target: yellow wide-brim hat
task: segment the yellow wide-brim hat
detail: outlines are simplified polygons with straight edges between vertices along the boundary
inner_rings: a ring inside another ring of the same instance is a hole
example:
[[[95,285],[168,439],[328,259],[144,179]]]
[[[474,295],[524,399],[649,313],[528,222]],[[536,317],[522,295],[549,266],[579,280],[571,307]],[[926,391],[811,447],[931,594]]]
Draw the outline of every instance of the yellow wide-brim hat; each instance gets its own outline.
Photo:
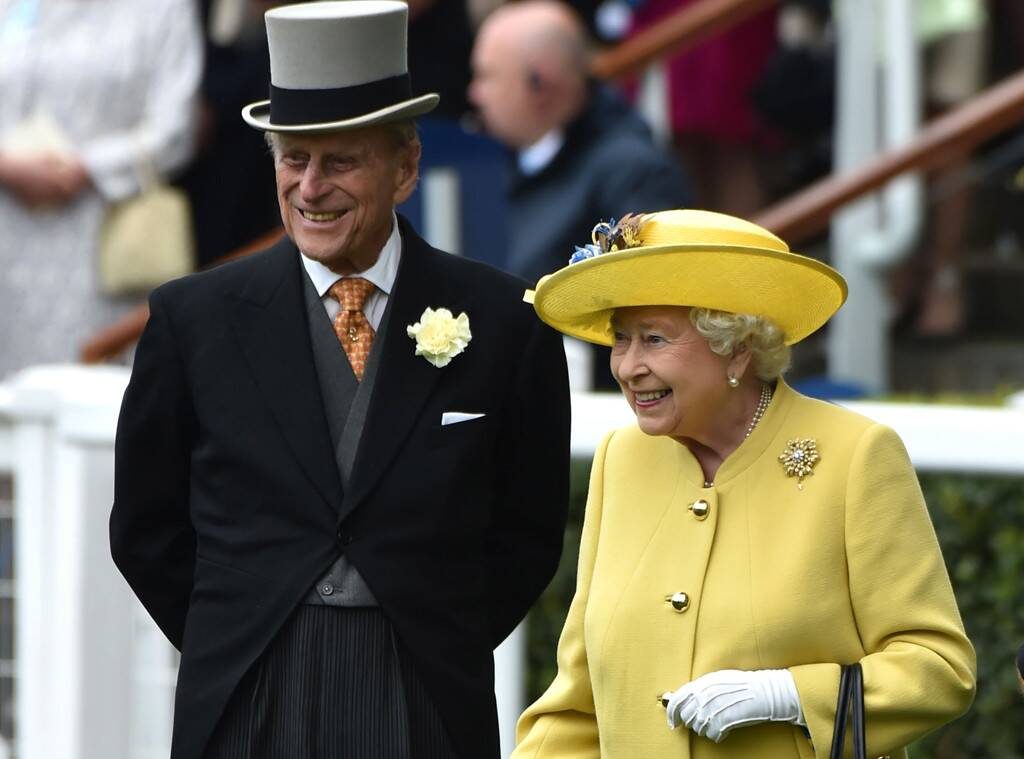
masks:
[[[708,211],[687,209],[662,211],[632,218],[628,235],[611,233],[611,240],[600,247],[598,235],[583,259],[540,279],[534,291],[526,292],[541,319],[560,332],[592,343],[613,345],[611,318],[616,308],[667,305],[705,308],[764,317],[783,330],[787,346],[797,342],[819,329],[840,308],[847,296],[846,282],[836,270],[817,260],[791,252],[784,241],[760,226],[733,216]]]

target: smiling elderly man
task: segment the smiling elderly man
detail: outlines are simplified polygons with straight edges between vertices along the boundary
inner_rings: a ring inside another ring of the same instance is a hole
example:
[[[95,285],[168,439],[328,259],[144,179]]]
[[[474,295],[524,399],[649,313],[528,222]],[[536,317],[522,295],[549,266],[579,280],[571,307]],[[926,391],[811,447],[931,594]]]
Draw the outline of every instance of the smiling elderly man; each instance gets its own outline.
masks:
[[[549,580],[559,560],[567,499],[568,411],[566,368],[560,340],[522,301],[524,281],[430,248],[393,209],[415,191],[421,147],[411,119],[435,107],[437,95],[411,96],[405,60],[406,5],[388,0],[352,0],[280,7],[266,13],[271,55],[271,99],[245,108],[244,120],[271,135],[285,239],[265,252],[158,288],[150,298],[151,318],[139,345],[119,421],[111,541],[115,561],[155,620],[181,653],[173,731],[172,759],[479,759],[498,756],[492,649],[508,635]]]

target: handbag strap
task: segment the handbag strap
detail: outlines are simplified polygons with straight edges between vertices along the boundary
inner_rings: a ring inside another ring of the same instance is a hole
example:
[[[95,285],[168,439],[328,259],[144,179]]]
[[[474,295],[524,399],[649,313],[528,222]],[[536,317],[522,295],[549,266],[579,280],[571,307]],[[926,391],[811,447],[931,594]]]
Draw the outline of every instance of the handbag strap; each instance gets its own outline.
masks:
[[[859,662],[849,665],[842,665],[841,670],[832,745],[829,755],[830,759],[843,759],[847,724],[851,723],[852,737],[855,759],[867,759],[866,745],[862,671]]]
[[[850,690],[850,694],[852,713],[852,736],[855,759],[867,759],[866,742],[866,731],[864,701],[863,678],[861,665],[858,663],[851,665],[852,671]]]

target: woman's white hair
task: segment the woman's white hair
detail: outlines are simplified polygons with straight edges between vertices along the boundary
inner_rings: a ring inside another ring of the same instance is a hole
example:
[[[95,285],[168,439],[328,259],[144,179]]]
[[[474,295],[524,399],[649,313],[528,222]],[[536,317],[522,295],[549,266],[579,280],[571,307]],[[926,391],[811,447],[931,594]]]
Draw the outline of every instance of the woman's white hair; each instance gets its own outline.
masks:
[[[741,346],[746,346],[751,352],[751,360],[754,372],[762,381],[771,382],[780,377],[790,365],[791,353],[781,329],[765,318],[748,314],[738,314],[703,308],[691,308],[689,314],[691,322],[699,333],[707,342],[713,352],[722,356],[730,356]]]

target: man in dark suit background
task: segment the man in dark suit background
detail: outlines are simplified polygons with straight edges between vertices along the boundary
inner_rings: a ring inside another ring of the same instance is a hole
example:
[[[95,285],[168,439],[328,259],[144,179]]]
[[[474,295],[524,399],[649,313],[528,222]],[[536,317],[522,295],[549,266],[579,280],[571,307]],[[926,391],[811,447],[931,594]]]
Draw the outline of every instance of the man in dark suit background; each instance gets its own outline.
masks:
[[[568,402],[562,341],[522,301],[524,281],[430,248],[393,210],[415,190],[420,147],[411,119],[436,105],[437,95],[412,96],[405,67],[405,4],[353,0],[281,7],[267,13],[272,79],[271,100],[244,109],[246,122],[271,134],[282,218],[289,237],[265,252],[161,287],[150,296],[150,320],[138,347],[118,426],[111,541],[114,560],[165,634],[181,652],[173,733],[173,759],[481,758],[498,756],[492,650],[513,629],[551,577],[559,559],[568,488]]]
[[[590,59],[586,28],[571,8],[555,0],[529,0],[501,5],[486,18],[479,29],[472,54],[473,79],[469,91],[470,100],[477,108],[488,133],[514,152],[514,169],[508,192],[511,234],[506,269],[532,282],[566,265],[576,246],[591,243],[591,230],[596,220],[619,219],[625,214],[686,207],[692,199],[688,180],[676,158],[656,144],[646,123],[614,90],[589,78]],[[619,389],[609,370],[609,350],[588,345],[594,356],[593,384],[600,389]]]
[[[204,67],[200,90],[200,107],[194,158],[176,181],[188,194],[195,242],[196,269],[206,268],[225,256],[278,228],[280,223],[273,186],[273,166],[265,159],[266,147],[259,133],[247,127],[238,115],[243,106],[267,93],[269,82],[267,39],[263,26],[263,14],[273,4],[264,0],[201,0],[200,8],[205,34]]]

